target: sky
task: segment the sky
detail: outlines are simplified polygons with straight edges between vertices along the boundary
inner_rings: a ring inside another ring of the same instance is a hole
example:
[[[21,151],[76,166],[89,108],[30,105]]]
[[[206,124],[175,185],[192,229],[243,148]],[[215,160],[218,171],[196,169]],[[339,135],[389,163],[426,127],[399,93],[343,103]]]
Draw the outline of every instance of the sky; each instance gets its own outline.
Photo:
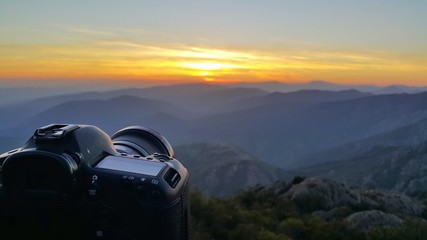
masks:
[[[161,83],[190,82],[242,82],[279,81],[296,83],[320,80],[344,84],[408,85],[427,86],[427,1],[417,0],[406,1],[384,0],[297,0],[216,0],[212,1],[204,0],[72,0],[0,0],[0,86],[10,84],[32,85],[44,83],[55,84],[98,82],[119,84],[149,82]]]

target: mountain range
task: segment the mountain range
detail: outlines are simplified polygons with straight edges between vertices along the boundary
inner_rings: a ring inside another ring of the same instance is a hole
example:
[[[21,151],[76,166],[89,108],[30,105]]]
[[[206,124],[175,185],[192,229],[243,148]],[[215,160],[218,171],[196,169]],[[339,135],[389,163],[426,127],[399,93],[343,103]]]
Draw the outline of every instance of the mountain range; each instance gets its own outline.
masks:
[[[381,86],[365,84],[366,85],[357,84],[353,85],[345,84],[340,84],[319,80],[303,83],[285,83],[280,81],[258,82],[240,82],[231,84],[231,86],[236,87],[250,87],[257,88],[269,91],[291,92],[295,91],[304,90],[310,90],[314,89],[319,90],[324,90],[339,91],[343,90],[352,89],[358,90],[364,92],[370,92],[376,94],[382,94],[405,93],[418,93],[427,90],[427,87],[415,87],[403,85],[399,85]]]
[[[204,117],[195,122],[193,131],[195,138],[207,141],[214,141],[223,140],[239,146],[260,158],[282,167],[291,168],[304,164],[301,159],[342,145],[372,137],[379,134],[383,134],[414,123],[427,117],[427,92],[418,94],[400,94],[371,96],[359,98],[326,102],[298,102],[286,101],[233,112]]]
[[[96,125],[109,134],[129,125],[141,125],[155,129],[164,134],[180,155],[179,159],[188,165],[198,188],[206,190],[207,195],[228,195],[240,189],[257,184],[267,184],[279,179],[288,179],[294,175],[325,176],[361,186],[374,186],[399,191],[410,192],[424,186],[423,174],[412,170],[408,173],[411,177],[401,181],[398,174],[381,174],[373,170],[395,172],[395,168],[386,168],[385,159],[392,152],[406,157],[398,162],[409,160],[409,149],[422,149],[422,145],[427,139],[427,93],[424,88],[393,86],[385,88],[375,88],[334,85],[323,82],[314,82],[303,86],[314,89],[295,88],[291,92],[289,85],[278,83],[264,83],[273,87],[274,91],[256,84],[239,85],[191,84],[123,89],[107,91],[52,95],[11,103],[4,102],[0,108],[0,150],[5,151],[22,145],[33,133],[36,128],[52,123],[75,123]],[[402,163],[398,166],[414,165],[423,169],[422,160]],[[354,174],[355,169],[364,169],[362,175]],[[280,91],[279,85],[288,87],[288,91]],[[369,175],[377,185],[369,185]]]

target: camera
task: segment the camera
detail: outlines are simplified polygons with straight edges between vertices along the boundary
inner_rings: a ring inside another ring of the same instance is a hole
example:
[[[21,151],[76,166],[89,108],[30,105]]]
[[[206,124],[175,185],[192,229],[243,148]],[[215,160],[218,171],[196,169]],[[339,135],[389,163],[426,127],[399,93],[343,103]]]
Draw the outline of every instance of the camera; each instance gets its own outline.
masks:
[[[37,129],[23,146],[0,155],[0,235],[19,239],[41,238],[46,239],[123,239],[127,240],[142,239],[189,240],[189,215],[190,211],[188,170],[174,157],[174,152],[169,142],[159,133],[149,128],[138,126],[131,126],[120,130],[110,136],[99,128],[92,125],[66,124],[53,124]]]

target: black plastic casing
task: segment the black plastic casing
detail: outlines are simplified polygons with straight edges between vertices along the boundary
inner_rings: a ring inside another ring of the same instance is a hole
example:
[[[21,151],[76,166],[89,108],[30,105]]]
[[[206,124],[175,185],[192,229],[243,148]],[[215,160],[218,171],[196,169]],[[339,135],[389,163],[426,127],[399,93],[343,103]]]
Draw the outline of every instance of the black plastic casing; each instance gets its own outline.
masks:
[[[171,156],[160,154],[153,154],[145,157],[117,151],[110,137],[97,127],[88,125],[62,124],[64,125],[51,125],[38,129],[23,147],[5,153],[0,156],[0,231],[18,239],[41,237],[45,239],[172,239],[183,240],[189,239],[189,186],[187,169],[176,159]],[[131,168],[121,169],[113,166],[99,167],[108,160],[121,161],[130,163]],[[146,169],[157,169],[150,172]]]

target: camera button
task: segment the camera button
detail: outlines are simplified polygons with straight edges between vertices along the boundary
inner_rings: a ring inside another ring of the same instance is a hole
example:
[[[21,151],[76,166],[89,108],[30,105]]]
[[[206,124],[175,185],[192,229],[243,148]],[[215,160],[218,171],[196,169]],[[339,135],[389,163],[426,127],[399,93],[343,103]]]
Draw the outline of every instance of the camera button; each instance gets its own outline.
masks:
[[[104,206],[100,208],[99,208],[96,213],[97,219],[97,224],[102,227],[110,227],[112,224],[114,217],[114,211],[113,209],[109,207]]]
[[[145,197],[147,189],[146,185],[144,184],[139,184],[136,188],[136,192],[139,197]]]
[[[154,190],[153,192],[152,190],[151,197],[153,200],[161,200],[162,198],[162,193],[158,190]]]
[[[101,193],[102,189],[101,188],[97,182],[98,181],[93,181],[90,185],[88,189],[87,190],[87,194],[86,194],[89,200],[99,200],[101,197]]]
[[[89,239],[113,239],[112,236],[111,232],[107,229],[102,228],[98,227],[92,229],[90,234]]]

